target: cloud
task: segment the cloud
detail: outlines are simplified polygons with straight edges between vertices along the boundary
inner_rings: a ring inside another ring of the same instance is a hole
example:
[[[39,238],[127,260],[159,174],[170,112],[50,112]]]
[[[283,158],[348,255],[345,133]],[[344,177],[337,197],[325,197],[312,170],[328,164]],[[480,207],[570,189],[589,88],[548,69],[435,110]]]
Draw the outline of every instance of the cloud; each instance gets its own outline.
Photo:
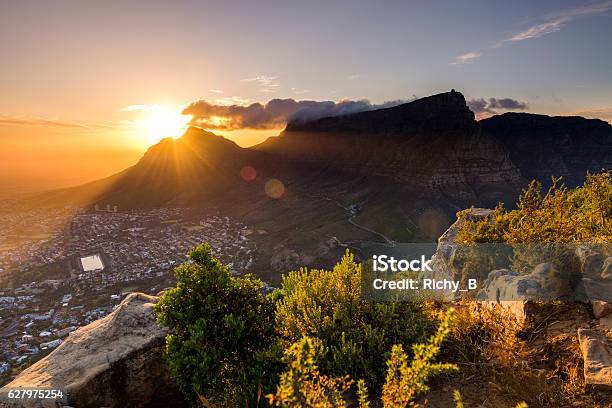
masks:
[[[48,126],[57,127],[80,128],[90,128],[90,126],[76,122],[60,120],[55,118],[26,117],[19,117],[4,115],[0,115],[0,124],[16,125],[35,126]]]
[[[521,41],[536,38],[559,31],[563,25],[572,19],[568,17],[559,17],[559,18],[540,24],[533,26],[510,37],[507,41]]]
[[[498,48],[509,42],[518,42],[537,38],[560,31],[564,26],[577,18],[582,17],[593,16],[606,13],[612,9],[612,0],[607,0],[577,7],[549,15],[544,18],[542,22],[531,26],[496,43],[488,48]],[[454,62],[451,62],[452,65],[460,65],[468,63],[481,56],[484,53],[480,51],[473,51],[456,57]]]
[[[612,9],[612,1],[611,0],[585,5],[560,12],[548,17],[545,22],[529,27],[529,28],[514,35],[507,39],[509,41],[521,41],[536,38],[559,31],[563,26],[578,17],[590,16],[605,13]]]
[[[478,58],[483,54],[479,52],[469,52],[462,55],[456,57],[454,62],[450,63],[453,65],[467,64]]]
[[[183,110],[183,114],[193,115],[192,124],[208,129],[225,130],[233,130],[246,128],[255,129],[275,129],[285,126],[288,121],[307,121],[329,116],[337,116],[364,111],[394,106],[406,102],[399,100],[386,102],[382,104],[373,104],[366,100],[351,101],[345,100],[337,102],[331,101],[321,101],[303,100],[299,101],[289,98],[287,99],[273,99],[264,104],[256,102],[247,105],[241,104],[226,105],[203,100],[199,100],[192,103]]]
[[[223,93],[223,90],[217,89],[209,89],[208,91],[212,93],[220,94]]]
[[[352,75],[348,75],[347,79],[350,80],[355,80],[361,78],[361,75],[359,74],[350,74]]]
[[[260,75],[255,77],[242,79],[241,82],[254,82],[260,86],[259,92],[275,92],[276,88],[280,87],[280,83],[277,80],[280,78],[277,76]]]
[[[500,111],[509,111],[524,110],[528,109],[528,104],[511,98],[490,98],[486,100],[483,97],[478,99],[472,99],[467,102],[468,107],[475,113],[478,118],[481,118],[500,113]]]

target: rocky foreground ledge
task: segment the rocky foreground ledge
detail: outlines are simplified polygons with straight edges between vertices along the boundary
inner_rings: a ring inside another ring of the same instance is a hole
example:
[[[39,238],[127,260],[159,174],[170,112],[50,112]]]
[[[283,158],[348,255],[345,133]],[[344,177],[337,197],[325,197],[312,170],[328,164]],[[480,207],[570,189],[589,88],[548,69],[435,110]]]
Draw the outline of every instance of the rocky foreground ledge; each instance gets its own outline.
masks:
[[[185,406],[180,393],[169,377],[167,367],[162,354],[167,331],[156,324],[153,307],[159,298],[139,293],[132,293],[109,315],[75,331],[58,347],[47,356],[19,374],[6,388],[45,388],[60,389],[67,394],[66,406],[85,407],[174,407]],[[8,407],[57,407],[55,401],[44,404],[39,403],[2,405]]]

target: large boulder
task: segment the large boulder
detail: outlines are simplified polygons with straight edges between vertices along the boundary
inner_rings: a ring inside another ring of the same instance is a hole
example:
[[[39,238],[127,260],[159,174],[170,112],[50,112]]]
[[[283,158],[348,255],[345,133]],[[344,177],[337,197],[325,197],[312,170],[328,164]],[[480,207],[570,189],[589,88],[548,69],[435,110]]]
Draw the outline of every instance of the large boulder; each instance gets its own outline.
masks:
[[[445,279],[452,280],[461,279],[461,265],[457,264],[456,256],[459,245],[455,242],[465,220],[476,221],[487,218],[494,210],[482,208],[471,208],[466,213],[464,218],[460,218],[456,221],[439,237],[436,251],[432,258],[431,265],[433,272],[428,273],[426,277],[441,280]],[[453,300],[457,295],[448,291],[442,294],[442,297],[447,300]]]
[[[67,395],[67,404],[79,407],[172,407],[185,405],[180,393],[169,377],[167,367],[162,354],[167,331],[156,324],[153,307],[159,298],[139,293],[132,293],[109,315],[71,333],[65,341],[46,357],[20,373],[6,388],[50,388],[63,390]],[[16,406],[45,406],[35,403]],[[47,406],[56,406],[53,402]]]

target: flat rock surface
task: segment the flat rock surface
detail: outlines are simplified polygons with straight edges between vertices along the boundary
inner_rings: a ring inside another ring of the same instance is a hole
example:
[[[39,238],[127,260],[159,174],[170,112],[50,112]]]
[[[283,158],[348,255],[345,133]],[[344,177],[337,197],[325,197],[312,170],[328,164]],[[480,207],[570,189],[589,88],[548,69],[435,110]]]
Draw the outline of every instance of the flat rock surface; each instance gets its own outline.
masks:
[[[25,370],[5,387],[10,388],[59,388],[68,394],[68,403],[81,407],[107,406],[108,407],[167,406],[160,397],[157,406],[154,400],[167,391],[171,394],[177,394],[167,375],[167,371],[162,354],[166,330],[156,324],[153,307],[159,298],[139,293],[134,293],[127,296],[111,314],[71,333],[68,338],[49,355]]]

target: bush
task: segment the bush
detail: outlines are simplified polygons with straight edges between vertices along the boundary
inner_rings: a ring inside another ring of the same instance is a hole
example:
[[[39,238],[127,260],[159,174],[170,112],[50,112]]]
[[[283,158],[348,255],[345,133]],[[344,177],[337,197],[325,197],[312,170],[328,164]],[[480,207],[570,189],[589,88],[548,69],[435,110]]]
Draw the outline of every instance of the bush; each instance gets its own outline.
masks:
[[[474,374],[481,372],[483,364],[493,361],[503,365],[512,363],[522,348],[522,344],[517,335],[517,331],[520,327],[514,315],[504,309],[484,307],[477,302],[465,301],[457,305],[452,326],[448,337],[443,355],[446,359],[455,362],[462,367],[462,370]]]
[[[195,402],[196,395],[200,395],[215,404],[238,406],[255,399],[261,388],[271,390],[276,380],[275,365],[278,359],[274,333],[274,307],[272,301],[262,295],[262,282],[250,276],[240,278],[232,277],[229,270],[213,257],[209,245],[203,244],[191,250],[188,255],[189,261],[174,270],[178,280],[176,287],[165,292],[156,306],[157,317],[160,324],[168,327],[170,331],[166,338],[166,355],[170,372],[177,384],[190,401]]]
[[[321,340],[325,356],[320,363],[320,368],[323,373],[335,376],[349,375],[353,378],[362,378],[372,387],[379,390],[384,381],[386,369],[385,363],[394,344],[410,345],[426,339],[433,330],[433,319],[427,318],[427,304],[410,302],[398,303],[385,303],[366,301],[361,296],[362,272],[361,265],[355,262],[354,257],[347,251],[341,262],[334,267],[332,271],[303,269],[284,276],[282,280],[282,298],[276,305],[276,324],[281,338],[289,345],[305,337],[313,337]]]
[[[433,361],[438,354],[443,341],[449,333],[454,310],[449,308],[436,333],[431,337],[427,343],[413,346],[414,357],[409,365],[407,361],[407,356],[401,344],[393,346],[391,357],[387,363],[388,369],[386,380],[383,388],[382,399],[384,408],[406,407],[415,405],[414,401],[417,396],[428,392],[429,388],[426,382],[431,376],[442,373],[458,371],[456,365],[444,363],[434,363]]]
[[[562,183],[560,178],[553,178],[553,184],[543,196],[541,183],[534,181],[522,193],[517,204],[517,208],[507,212],[502,203],[498,205],[492,215],[479,221],[471,221],[465,218],[470,210],[460,212],[456,215],[464,221],[458,236],[458,242],[466,243],[481,242],[503,242],[512,244],[521,243],[562,243],[579,242],[608,243],[612,241],[612,174],[606,172],[594,175],[587,174],[584,186],[568,190]]]
[[[317,338],[304,337],[289,348],[285,354],[288,361],[288,370],[281,375],[280,382],[275,394],[268,395],[270,405],[292,408],[310,407],[327,408],[343,408],[347,406],[343,396],[350,388],[352,381],[348,377],[332,378],[319,373],[317,361],[321,358],[323,350],[321,342]]]
[[[290,347],[286,355],[288,360],[289,368],[281,377],[280,383],[275,394],[269,395],[270,404],[281,407],[294,408],[308,407],[329,408],[343,408],[347,406],[346,397],[354,381],[349,377],[330,377],[319,373],[318,365],[324,358],[323,345],[319,339],[304,337]],[[409,365],[408,358],[401,345],[397,344],[393,346],[390,358],[387,362],[388,369],[381,399],[382,407],[389,408],[415,406],[415,398],[429,389],[425,382],[432,376],[439,373],[456,371],[457,367],[451,364],[435,363],[433,361],[439,352],[441,344],[450,331],[453,310],[449,309],[438,328],[437,332],[424,344],[413,345],[414,357]],[[360,408],[370,408],[368,392],[364,380],[357,381],[357,403]]]

